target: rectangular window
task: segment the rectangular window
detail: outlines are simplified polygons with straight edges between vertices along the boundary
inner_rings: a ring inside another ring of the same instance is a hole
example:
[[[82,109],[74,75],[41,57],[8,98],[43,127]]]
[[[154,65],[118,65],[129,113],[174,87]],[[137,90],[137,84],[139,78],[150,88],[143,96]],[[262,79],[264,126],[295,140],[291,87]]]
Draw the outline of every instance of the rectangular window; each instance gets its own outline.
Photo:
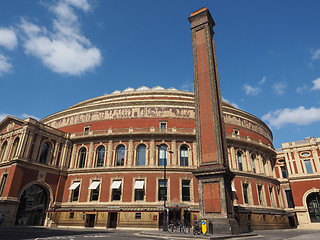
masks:
[[[167,200],[167,180],[159,180],[158,196],[158,201],[162,201]]]
[[[263,191],[262,193],[263,190],[261,185],[258,185],[258,190],[259,204],[262,205],[263,205]]]
[[[113,182],[111,186],[112,192],[112,196],[111,200],[114,201],[120,201],[121,199],[121,185],[122,181],[120,180],[117,180],[113,181]]]
[[[92,190],[91,191],[90,197],[90,201],[98,201],[99,197],[99,193],[100,187],[99,188],[100,182],[101,181],[93,181],[89,187],[88,189]]]
[[[90,126],[85,126],[84,129],[84,133],[85,135],[89,134],[90,128]]]
[[[78,201],[79,197],[80,182],[78,181],[74,182],[69,188],[69,190],[72,190],[71,197],[70,201],[72,202],[73,201]]]
[[[165,122],[160,122],[160,131],[162,132],[166,132],[167,128],[167,123]]]
[[[281,168],[282,178],[287,178],[288,176],[287,175],[287,171],[285,166],[281,166],[280,168],[280,170]]]
[[[291,190],[285,190],[286,198],[287,198],[288,208],[292,208],[296,207],[294,205],[293,196]]]
[[[141,219],[141,213],[136,213],[135,215],[135,219]]]
[[[144,199],[144,180],[136,180],[134,187],[135,191],[135,201],[143,201]]]
[[[244,203],[248,204],[249,203],[248,192],[248,187],[249,185],[245,183],[243,183],[243,191]]]
[[[182,201],[190,201],[190,180],[183,180],[182,183]]]
[[[8,175],[9,174],[4,174],[1,180],[0,189],[0,198],[3,194],[6,183]]]
[[[70,212],[69,217],[70,218],[74,218],[74,212]]]
[[[305,166],[308,174],[313,173],[313,172],[310,160],[304,160]]]

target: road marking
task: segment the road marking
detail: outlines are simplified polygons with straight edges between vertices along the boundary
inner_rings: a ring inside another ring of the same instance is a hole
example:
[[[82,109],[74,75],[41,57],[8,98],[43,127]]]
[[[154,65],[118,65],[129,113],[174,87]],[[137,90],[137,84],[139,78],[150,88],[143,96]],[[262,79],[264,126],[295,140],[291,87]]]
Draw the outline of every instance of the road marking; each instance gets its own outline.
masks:
[[[35,240],[51,240],[49,239],[56,240],[61,240],[66,239],[71,240],[75,240],[76,236],[53,236],[51,237],[35,238]],[[111,236],[109,235],[83,235],[85,236],[80,235],[77,237],[90,238],[88,239],[95,238],[106,238]]]

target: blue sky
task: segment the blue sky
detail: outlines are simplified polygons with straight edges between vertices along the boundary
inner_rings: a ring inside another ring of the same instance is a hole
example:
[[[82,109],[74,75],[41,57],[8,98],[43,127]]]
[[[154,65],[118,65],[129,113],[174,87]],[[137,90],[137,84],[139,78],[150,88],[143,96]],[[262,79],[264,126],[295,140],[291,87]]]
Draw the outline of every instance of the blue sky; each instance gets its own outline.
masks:
[[[153,87],[159,85],[166,88],[174,87],[180,90],[193,91],[192,47],[190,25],[187,19],[192,12],[206,6],[210,11],[216,23],[214,29],[221,90],[223,99],[248,112],[264,120],[273,131],[275,148],[281,147],[281,143],[300,140],[310,136],[319,137],[320,123],[320,45],[319,16],[320,1],[274,0],[263,1],[235,0],[218,1],[184,0],[167,1],[133,0],[62,0],[58,1],[32,0],[5,0],[0,2],[0,120],[10,115],[23,119],[30,116],[40,119],[54,113],[65,109],[81,101],[131,87],[136,88],[142,86]]]

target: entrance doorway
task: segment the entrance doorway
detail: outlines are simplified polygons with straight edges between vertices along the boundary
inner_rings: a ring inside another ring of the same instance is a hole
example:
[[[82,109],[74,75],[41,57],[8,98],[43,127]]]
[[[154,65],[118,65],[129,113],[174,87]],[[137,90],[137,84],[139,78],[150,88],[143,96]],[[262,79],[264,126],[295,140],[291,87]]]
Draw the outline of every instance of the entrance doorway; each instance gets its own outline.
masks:
[[[177,222],[181,220],[181,208],[171,208],[173,209],[169,209],[169,224],[172,220],[174,222]]]
[[[307,204],[310,218],[311,222],[320,222],[320,193],[312,193],[308,195],[307,200]]]
[[[116,228],[117,224],[117,216],[118,214],[114,212],[110,212],[108,216],[109,221],[108,228]]]
[[[95,214],[87,214],[86,217],[86,227],[94,227],[95,218]]]
[[[40,226],[44,225],[45,215],[45,211],[47,210],[49,201],[48,195],[46,191],[42,186],[35,184],[25,189],[21,197],[16,217],[16,224],[19,225]]]

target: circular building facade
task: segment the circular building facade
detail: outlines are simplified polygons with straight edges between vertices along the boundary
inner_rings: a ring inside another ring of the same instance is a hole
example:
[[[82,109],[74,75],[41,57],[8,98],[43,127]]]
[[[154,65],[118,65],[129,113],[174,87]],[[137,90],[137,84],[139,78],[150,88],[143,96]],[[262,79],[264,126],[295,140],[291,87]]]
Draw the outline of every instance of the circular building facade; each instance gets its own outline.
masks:
[[[195,128],[194,94],[172,88],[166,89],[159,87],[151,88],[141,87],[137,89],[128,88],[125,90],[87,100],[42,119],[41,123],[69,134],[70,144],[70,152],[64,165],[67,173],[61,202],[55,202],[50,211],[50,224],[65,226],[84,226],[130,228],[157,228],[162,226],[164,209],[166,209],[169,221],[182,219],[190,224],[199,217],[199,200],[197,180],[192,173],[197,167],[197,154]],[[258,229],[285,227],[288,223],[283,206],[279,183],[274,174],[275,154],[272,144],[272,132],[261,120],[250,114],[238,109],[227,103],[223,103],[223,109],[228,150],[229,167],[236,175],[233,181],[235,216],[244,231],[249,228]]]

